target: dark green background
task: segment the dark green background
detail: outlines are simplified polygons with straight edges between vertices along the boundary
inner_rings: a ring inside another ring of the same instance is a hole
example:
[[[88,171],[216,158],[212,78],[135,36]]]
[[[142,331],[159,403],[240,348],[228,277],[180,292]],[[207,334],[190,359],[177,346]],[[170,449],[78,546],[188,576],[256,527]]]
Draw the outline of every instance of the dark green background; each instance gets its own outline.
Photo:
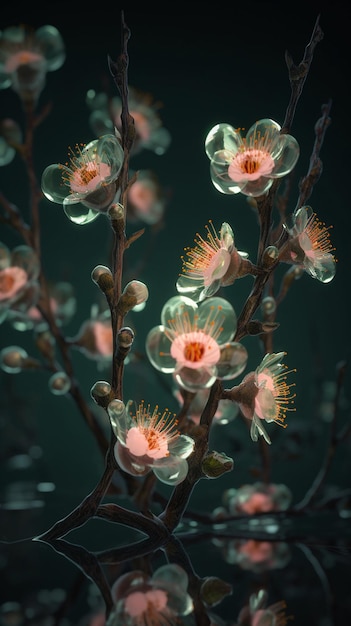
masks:
[[[287,351],[286,363],[296,369],[296,412],[289,417],[289,427],[297,437],[305,438],[305,453],[295,461],[286,457],[283,443],[288,431],[272,432],[272,480],[290,485],[297,503],[311,485],[325,452],[329,425],[319,422],[318,409],[323,381],[335,381],[337,364],[350,356],[349,306],[350,124],[350,56],[346,9],[337,4],[323,5],[309,3],[302,7],[278,3],[252,3],[232,9],[224,5],[189,12],[168,6],[158,12],[124,9],[125,19],[132,32],[129,44],[129,84],[150,93],[163,104],[159,114],[172,136],[171,146],[162,158],[146,151],[131,160],[132,169],[147,168],[154,170],[169,195],[163,229],[154,237],[150,227],[125,255],[125,281],[136,278],[147,283],[150,294],[145,310],[129,319],[136,331],[135,349],[143,355],[145,335],[158,322],[163,302],[174,294],[183,246],[191,245],[196,231],[202,232],[210,218],[218,229],[224,220],[233,226],[237,247],[255,259],[258,236],[256,217],[244,198],[219,195],[209,179],[209,163],[203,148],[206,134],[218,121],[247,128],[257,119],[270,117],[282,124],[291,91],[283,53],[288,50],[297,64],[302,58],[318,15],[325,37],[317,47],[291,131],[300,144],[301,155],[296,168],[289,210],[294,210],[299,179],[306,174],[314,139],[314,126],[325,103],[332,99],[331,122],[322,148],[323,174],[309,202],[321,220],[334,226],[331,235],[338,261],[336,278],[326,286],[304,274],[280,306],[277,317],[280,325],[274,336],[274,349]],[[93,139],[84,98],[88,89],[103,90],[106,84],[113,95],[116,91],[107,66],[107,56],[116,59],[120,51],[120,7],[88,6],[53,3],[39,11],[6,8],[1,15],[0,29],[23,22],[36,27],[51,23],[60,30],[67,47],[67,60],[60,70],[49,74],[39,105],[52,102],[52,112],[36,132],[34,158],[38,179],[46,165],[67,160],[67,147]],[[75,406],[66,398],[54,398],[47,388],[47,373],[3,376],[2,424],[25,415],[31,438],[43,451],[35,478],[52,480],[58,486],[44,511],[13,531],[12,540],[40,532],[76,505],[94,486],[102,469],[102,459]],[[101,295],[89,276],[98,263],[109,265],[112,235],[108,221],[103,217],[81,228],[69,222],[60,206],[41,201],[43,268],[50,281],[69,280],[76,289],[77,313],[67,328],[67,335],[74,336]],[[223,489],[253,480],[249,469],[258,462],[257,447],[249,440],[242,422],[214,430],[211,445],[235,458],[235,471],[221,480],[200,485],[191,504],[199,510],[218,507]],[[131,397],[177,410],[177,404],[170,390],[170,377],[161,377],[143,360],[135,367],[125,369],[125,399]],[[0,170],[0,190],[29,217],[26,175],[20,159]],[[73,353],[76,375],[86,399],[95,380],[110,376],[80,354]],[[350,487],[350,444],[347,440],[339,449],[328,480],[332,486]],[[49,585],[50,576],[58,587],[66,566],[60,560],[44,572],[44,560],[52,557],[46,553],[38,566],[33,563],[32,585]],[[13,91],[0,92],[0,117],[12,117],[23,124],[22,109]],[[232,302],[238,313],[249,292],[252,280],[248,276],[221,294]],[[31,350],[31,334],[20,335],[4,323],[0,328],[0,347],[21,343]],[[295,623],[322,625],[323,610],[315,613],[300,603],[295,611]],[[250,354],[248,368],[255,369],[262,356],[259,340],[247,337],[244,342]],[[223,615],[234,619],[243,603],[235,596],[224,604]],[[21,241],[8,229],[0,225],[0,239],[12,247]],[[213,575],[200,551],[193,555],[201,575]],[[11,580],[6,593],[14,597],[29,583],[20,576],[15,586]],[[346,370],[343,421],[349,420],[349,374]],[[350,576],[349,554],[344,565],[330,572],[330,578]],[[339,607],[340,619],[350,610],[341,584]],[[91,548],[102,548],[100,533],[94,531],[87,538]],[[232,575],[230,568],[214,558],[210,560],[225,578]],[[310,423],[317,424],[318,437],[308,439],[305,434]],[[128,224],[128,234],[143,225]],[[236,456],[237,437],[244,447]],[[9,479],[4,462],[3,484]],[[237,428],[238,435],[230,436],[230,428]]]

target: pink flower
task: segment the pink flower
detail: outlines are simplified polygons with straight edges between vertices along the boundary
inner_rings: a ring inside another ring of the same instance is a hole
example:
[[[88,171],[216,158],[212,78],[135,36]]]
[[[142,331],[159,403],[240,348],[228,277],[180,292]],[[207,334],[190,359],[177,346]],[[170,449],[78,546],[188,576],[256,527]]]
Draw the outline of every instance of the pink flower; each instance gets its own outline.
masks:
[[[94,315],[91,319],[84,322],[81,327],[76,337],[67,340],[70,344],[78,349],[87,357],[96,361],[102,366],[109,362],[113,353],[113,337],[110,313],[107,311],[99,315]]]
[[[206,299],[198,305],[191,299],[184,296],[174,296],[165,303],[161,313],[161,325],[155,327],[149,331],[146,340],[146,350],[149,360],[156,369],[166,373],[174,373],[177,383],[182,387],[190,391],[195,391],[211,387],[216,378],[229,379],[239,375],[245,368],[247,360],[247,351],[240,343],[232,341],[236,328],[236,314],[230,303],[222,298],[215,297]]]
[[[244,513],[251,515],[263,512],[286,510],[290,504],[292,499],[292,494],[288,487],[282,484],[269,484],[257,482],[251,485],[247,484],[243,485],[237,489],[230,489],[224,492],[223,497],[231,514],[235,513],[239,514]]]
[[[286,412],[294,410],[291,405],[295,396],[290,391],[294,384],[287,384],[287,375],[295,370],[288,371],[285,365],[281,362],[285,354],[283,351],[278,353],[266,354],[261,363],[254,372],[247,374],[240,385],[231,389],[231,398],[238,403],[240,409],[246,418],[252,420],[250,434],[253,441],[257,441],[259,435],[263,436],[267,443],[272,443],[263,425],[264,420],[268,423],[274,422],[285,428]]]
[[[48,25],[42,26],[36,30],[22,25],[6,28],[0,35],[0,89],[11,87],[23,101],[37,101],[45,85],[46,73],[58,70],[63,64],[65,60],[65,45],[59,32],[54,26]]]
[[[159,103],[155,102],[150,94],[146,93],[131,86],[128,86],[128,106],[130,115],[133,117],[136,136],[132,148],[132,155],[138,154],[144,149],[150,150],[159,155],[163,155],[168,148],[171,141],[171,137],[169,131],[163,127],[158,111],[159,107]],[[110,100],[105,93],[96,94],[92,89],[87,95],[87,103],[91,111],[89,120],[91,128],[97,137],[112,132],[114,127],[121,131],[121,120],[122,104],[121,100],[117,95]]]
[[[185,248],[186,256],[182,257],[183,263],[182,272],[177,280],[176,287],[179,293],[195,300],[200,301],[215,294],[221,286],[226,286],[234,283],[235,279],[245,275],[247,266],[250,262],[246,260],[247,254],[237,250],[234,244],[234,235],[232,229],[228,223],[224,222],[218,234],[210,220],[207,230],[207,236],[205,240],[199,233],[194,240],[196,246]]]
[[[280,253],[280,260],[289,263],[301,266],[314,278],[323,283],[328,283],[334,278],[336,271],[336,261],[333,253],[336,249],[332,247],[329,230],[318,218],[310,206],[304,206],[294,212],[292,218],[293,224],[292,228],[288,229],[289,236],[289,240]]]
[[[41,189],[48,200],[62,205],[68,218],[75,223],[81,225],[86,224],[96,219],[101,213],[105,213],[114,201],[118,190],[116,184],[117,179],[123,165],[124,155],[120,142],[115,135],[109,134],[92,141],[82,147],[77,145],[75,151],[71,150],[69,164],[53,164],[46,167],[41,177]]]
[[[10,319],[12,309],[19,311],[22,313],[26,312],[36,303],[39,296],[39,285],[37,279],[39,275],[40,267],[38,258],[33,249],[25,245],[20,245],[14,248],[11,252],[5,244],[0,241],[0,323],[6,318]]]
[[[211,178],[216,189],[225,194],[234,194],[241,193],[245,195],[255,197],[265,194],[273,184],[273,180],[285,176],[294,168],[300,153],[299,146],[295,138],[288,134],[282,133],[280,125],[272,119],[261,119],[250,127],[245,138],[241,137],[241,128],[236,129],[227,123],[216,124],[208,134],[205,141],[205,151],[211,162]]]
[[[116,399],[109,403],[107,408],[113,430],[117,438],[117,442],[115,446],[115,456],[118,463],[128,473],[136,475],[143,475],[152,470],[160,481],[172,485],[182,482],[187,474],[188,466],[186,459],[192,452],[194,447],[193,439],[185,435],[180,434],[177,430],[177,422],[175,414],[171,414],[167,409],[161,413],[157,405],[152,411],[149,405],[145,405],[143,401],[137,406],[135,411],[130,411],[131,401],[125,406],[122,401]]]

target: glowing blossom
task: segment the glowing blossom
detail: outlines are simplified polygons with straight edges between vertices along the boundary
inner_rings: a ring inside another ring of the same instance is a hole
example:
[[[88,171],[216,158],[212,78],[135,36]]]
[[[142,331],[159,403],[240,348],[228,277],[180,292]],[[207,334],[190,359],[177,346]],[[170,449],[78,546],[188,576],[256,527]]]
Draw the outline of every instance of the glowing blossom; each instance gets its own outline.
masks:
[[[295,397],[291,392],[294,383],[287,385],[287,375],[295,370],[288,371],[285,365],[281,362],[286,353],[280,352],[278,353],[266,354],[261,363],[254,372],[247,374],[240,385],[231,390],[231,398],[237,402],[241,411],[246,418],[252,420],[250,434],[253,441],[257,441],[259,435],[263,436],[267,443],[272,443],[263,425],[264,420],[268,423],[274,422],[282,427],[286,428],[285,420],[287,411],[295,410],[291,406]]]
[[[246,137],[242,138],[240,128],[235,128],[226,123],[220,123],[213,127],[208,134],[205,141],[205,151],[211,163],[210,168],[211,179],[216,189],[224,194],[234,194],[241,193],[248,196],[256,197],[266,193],[273,184],[274,179],[280,178],[290,173],[295,166],[300,152],[298,143],[295,138],[288,134],[282,133],[280,125],[272,119],[265,118],[258,121],[249,128]]]
[[[109,310],[99,314],[93,306],[91,319],[85,321],[81,326],[77,335],[72,338],[67,338],[68,343],[79,350],[87,357],[98,362],[100,367],[104,367],[108,363],[110,363],[113,352],[113,336],[110,313]]]
[[[25,245],[21,245],[17,246],[11,251],[4,243],[0,242],[0,323],[10,317],[12,308],[21,313],[25,312],[37,303],[39,295],[39,289],[38,278],[40,270],[40,266],[38,258],[33,249]]]
[[[65,61],[65,48],[63,40],[58,30],[52,25],[42,26],[36,30],[26,26],[21,25],[6,28],[0,34],[0,90],[11,87],[23,101],[37,102],[40,94],[45,86],[46,73],[60,69]]]
[[[132,147],[132,156],[145,149],[152,151],[158,155],[164,154],[170,145],[171,139],[169,131],[163,126],[158,112],[159,106],[153,99],[151,95],[130,86],[128,88],[128,106],[129,112],[134,121],[135,135],[134,141]],[[91,111],[89,122],[93,131],[98,137],[106,133],[111,133],[114,127],[121,130],[122,125],[121,121],[122,105],[121,99],[117,96],[109,99],[105,93],[96,94],[95,90],[89,90],[86,100],[87,104]]]
[[[324,223],[320,221],[310,206],[303,206],[294,212],[292,216],[293,226],[287,229],[289,234],[289,239],[285,247],[284,245],[279,260],[301,266],[314,278],[323,283],[328,283],[334,278],[336,271],[336,260],[333,254],[335,250],[331,243],[329,231],[331,227],[326,227]]]
[[[126,406],[122,401],[116,399],[109,403],[107,408],[113,430],[117,439],[115,447],[115,456],[118,463],[124,470],[133,475],[143,475],[152,470],[156,476],[161,482],[172,485],[182,482],[187,474],[188,466],[186,459],[193,451],[194,443],[193,439],[180,433],[177,429],[177,423],[176,416],[166,409],[162,413],[157,405],[153,410],[142,401],[133,413],[130,409],[133,403],[129,401]]]
[[[183,388],[193,392],[211,387],[216,379],[231,379],[236,377],[245,369],[248,356],[246,349],[240,343],[232,341],[235,333],[237,320],[235,312],[231,304],[222,298],[215,297],[209,298],[198,305],[191,299],[184,296],[174,296],[166,302],[161,312],[161,325],[155,327],[150,330],[146,338],[146,350],[149,360],[156,369],[165,373],[174,373],[176,381]]]
[[[127,216],[128,221],[132,222],[141,221],[147,224],[152,225],[159,223],[164,215],[165,207],[165,196],[158,180],[155,174],[149,170],[138,170],[136,181],[131,184],[128,191]]]
[[[159,626],[177,624],[181,624],[181,618],[186,616],[193,612],[193,602],[187,591],[188,585],[188,577],[184,569],[175,564],[167,564],[158,568],[151,577],[141,570],[135,570],[121,576],[113,585],[111,590],[114,607],[108,620],[106,626],[116,626],[120,624],[125,624],[131,626]]]
[[[82,225],[93,221],[101,214],[105,213],[118,196],[117,179],[123,165],[124,153],[120,143],[115,135],[111,134],[100,137],[83,146],[76,146],[76,150],[71,150],[69,164],[53,164],[47,167],[42,174],[41,185],[42,190],[47,199],[55,203],[62,204],[67,217],[76,224]]]
[[[207,235],[204,239],[199,233],[194,240],[195,247],[185,247],[185,254],[182,258],[183,264],[182,271],[176,284],[178,292],[197,301],[201,301],[215,294],[221,286],[233,285],[235,279],[247,274],[248,268],[247,253],[238,251],[234,244],[234,236],[231,226],[224,221],[218,234],[211,220],[206,226]]]

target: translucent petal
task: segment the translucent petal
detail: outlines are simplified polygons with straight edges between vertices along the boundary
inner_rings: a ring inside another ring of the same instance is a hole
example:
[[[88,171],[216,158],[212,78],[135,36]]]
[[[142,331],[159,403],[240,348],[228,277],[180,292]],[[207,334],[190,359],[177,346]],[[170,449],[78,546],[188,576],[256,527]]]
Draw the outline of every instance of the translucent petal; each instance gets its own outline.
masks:
[[[122,167],[124,159],[124,152],[120,143],[114,134],[107,134],[97,140],[97,153],[101,161],[110,165],[111,169],[111,176],[106,178],[106,183],[116,179]]]
[[[36,278],[39,276],[40,270],[39,258],[35,252],[30,246],[24,245],[19,245],[14,248],[12,252],[11,259],[11,264],[24,269],[30,279]]]
[[[223,380],[227,380],[235,378],[245,370],[248,358],[248,353],[245,347],[241,344],[237,342],[232,342],[221,347],[221,357],[216,366],[217,370],[217,377]]]
[[[273,179],[271,178],[261,177],[254,181],[247,181],[245,185],[242,187],[241,192],[245,195],[251,197],[256,197],[260,196],[264,194],[269,190],[273,183]]]
[[[45,168],[41,180],[41,189],[45,196],[51,201],[60,204],[64,203],[62,202],[70,192],[69,180],[71,175],[71,171],[68,167],[57,164],[52,164]]]
[[[227,194],[235,194],[240,193],[243,185],[242,184],[234,183],[232,179],[228,176],[228,162],[224,162],[219,164],[211,160],[210,170],[210,174],[212,182],[216,189],[222,193]]]
[[[105,112],[98,110],[94,110],[90,115],[89,119],[89,123],[92,130],[96,136],[100,136],[104,134],[109,133],[113,131],[113,123],[109,116]]]
[[[126,422],[127,410],[125,405],[122,401],[118,399],[114,399],[108,404],[107,410],[110,420],[112,428],[116,436],[116,437],[120,437],[121,431],[125,433],[126,431]]]
[[[224,150],[231,152],[231,159],[235,155],[242,141],[240,133],[236,132],[234,127],[226,123],[220,123],[213,127],[209,132],[205,140],[205,152],[211,160],[216,152]]]
[[[270,141],[274,141],[278,136],[282,127],[278,123],[273,120],[269,118],[264,118],[254,123],[249,129],[246,134],[246,140],[248,143],[256,138],[263,137],[265,136]]]
[[[169,451],[173,456],[177,456],[183,458],[187,458],[192,452],[194,448],[194,440],[190,437],[186,435],[180,435],[169,444]]]
[[[4,166],[10,163],[14,158],[16,154],[16,152],[14,148],[10,146],[6,140],[2,137],[0,135],[0,166]]]
[[[114,453],[116,460],[118,464],[123,470],[132,475],[139,476],[144,476],[150,472],[150,467],[144,464],[137,461],[129,452],[127,448],[117,441],[114,447]]]
[[[202,368],[196,369],[192,369],[184,367],[175,374],[176,382],[183,388],[189,391],[194,392],[198,391],[198,390],[210,388],[216,380],[215,368],[209,369]]]
[[[311,216],[313,212],[311,207],[305,206],[300,208],[293,213],[294,229],[293,229],[298,235],[304,231],[307,224],[308,220]]]
[[[310,261],[306,256],[305,263],[306,269],[313,277],[317,279],[321,282],[326,284],[332,281],[336,273],[336,264],[335,259],[332,254],[326,253],[318,255],[316,252],[316,257],[314,261]]]
[[[167,586],[176,586],[186,592],[188,587],[188,577],[185,571],[179,565],[171,563],[172,564],[167,564],[160,567],[155,571],[151,579],[154,583],[159,582],[167,583]]]
[[[176,283],[176,288],[180,295],[184,295],[190,298],[195,302],[199,301],[203,288],[203,280],[181,275],[178,279]]]
[[[46,60],[47,70],[50,71],[55,71],[62,67],[66,57],[65,52],[65,45],[60,33],[57,28],[51,25],[46,25],[37,29],[35,33],[35,40],[40,44],[40,49]]]
[[[237,324],[237,316],[231,304],[223,298],[219,297],[211,297],[200,304],[198,308],[198,327],[203,328],[210,316],[210,320],[216,319],[220,320],[220,323],[222,330],[216,342],[221,345],[231,340],[236,332]]]
[[[174,296],[167,301],[163,307],[161,313],[161,322],[164,326],[168,326],[170,320],[174,319],[176,315],[181,315],[185,312],[189,313],[190,320],[194,320],[194,314],[197,310],[197,304],[191,299],[185,296],[177,295],[179,296]]]
[[[187,460],[175,457],[174,456],[172,464],[162,467],[153,467],[152,469],[156,477],[163,483],[174,486],[180,483],[184,480],[187,475],[188,471],[188,465]]]
[[[223,243],[228,251],[231,252],[234,245],[234,235],[233,231],[231,227],[227,222],[223,222],[220,231],[220,239]]]
[[[171,373],[174,371],[176,363],[174,358],[171,356],[170,351],[171,343],[165,334],[165,328],[163,325],[159,325],[150,330],[146,338],[145,346],[147,355],[152,365],[160,371],[167,373]]]
[[[219,280],[214,280],[209,286],[204,288],[200,294],[200,301],[202,301],[206,298],[207,298],[211,297],[215,295],[219,289],[221,285],[221,279],[217,279]]]
[[[290,173],[295,166],[300,154],[300,150],[299,145],[296,139],[290,135],[284,134],[286,135],[281,135],[279,143],[279,152],[272,155],[275,163],[274,168],[270,175],[273,178],[278,178]]]
[[[70,220],[75,223],[79,225],[84,225],[93,221],[100,215],[100,212],[87,207],[86,205],[81,202],[77,202],[73,204],[66,204],[64,201],[63,207],[65,213]]]

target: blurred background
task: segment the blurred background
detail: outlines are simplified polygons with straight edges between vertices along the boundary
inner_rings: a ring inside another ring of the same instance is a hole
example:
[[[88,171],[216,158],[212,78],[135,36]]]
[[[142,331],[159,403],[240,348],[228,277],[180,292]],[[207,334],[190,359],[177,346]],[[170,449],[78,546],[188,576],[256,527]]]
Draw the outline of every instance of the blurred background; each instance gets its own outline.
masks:
[[[122,9],[131,33],[129,44],[129,85],[151,95],[159,105],[159,115],[172,140],[162,156],[146,149],[131,158],[131,170],[153,170],[166,197],[163,219],[151,226],[139,220],[127,223],[127,235],[145,226],[145,234],[125,253],[125,283],[134,278],[147,284],[150,296],[143,311],[129,314],[128,323],[136,330],[135,357],[125,368],[125,399],[142,399],[177,412],[178,404],[170,376],[159,375],[145,359],[145,338],[150,328],[160,323],[160,312],[165,300],[174,295],[184,247],[192,244],[197,231],[204,235],[209,218],[218,229],[225,220],[233,229],[237,246],[255,260],[259,233],[255,213],[244,197],[223,196],[212,185],[203,140],[215,123],[224,122],[247,129],[258,119],[269,117],[282,124],[291,92],[284,55],[287,49],[297,65],[301,60],[319,14],[324,37],[317,47],[290,132],[300,143],[301,155],[295,169],[289,207],[292,213],[297,199],[299,181],[307,172],[314,141],[314,128],[324,105],[332,100],[330,124],[320,153],[324,170],[308,202],[321,220],[332,227],[331,238],[338,261],[336,276],[330,284],[322,284],[305,274],[294,284],[277,311],[278,328],[274,334],[274,351],[286,351],[288,368],[296,368],[296,412],[289,415],[287,430],[271,428],[271,482],[289,485],[295,504],[304,497],[324,460],[328,444],[336,382],[341,362],[346,365],[336,430],[347,427],[350,417],[350,375],[348,364],[350,350],[348,229],[349,207],[349,112],[348,87],[350,60],[346,8],[337,5],[293,7],[262,2],[226,11],[226,6],[189,14],[173,7],[154,12],[120,7],[73,10],[71,3],[51,3],[40,11],[28,6],[2,9],[0,29],[24,23],[35,28],[50,23],[59,29],[66,46],[66,61],[58,71],[49,73],[38,107],[50,105],[52,110],[35,132],[33,160],[38,179],[47,165],[66,162],[68,147],[94,140],[86,99],[88,91],[118,93],[108,69],[108,57],[116,61],[121,49],[120,19]],[[52,395],[48,387],[48,372],[25,372],[12,376],[2,372],[0,406],[1,518],[0,569],[2,576],[0,606],[10,601],[32,607],[34,602],[61,606],[65,596],[68,608],[57,621],[44,623],[77,624],[101,601],[99,594],[75,563],[42,544],[33,544],[30,539],[64,516],[94,488],[103,468],[103,457],[71,398]],[[273,602],[285,598],[295,623],[334,626],[351,621],[351,608],[346,581],[350,579],[349,507],[347,503],[322,525],[307,519],[289,528],[289,558],[263,572],[245,570],[225,559],[218,545],[212,542],[187,546],[194,568],[200,576],[219,576],[233,585],[233,594],[218,607],[217,614],[233,623],[252,589],[267,585]],[[76,337],[83,322],[91,318],[93,306],[101,306],[101,295],[90,274],[96,264],[111,265],[112,231],[104,216],[82,227],[69,222],[61,207],[43,199],[40,205],[43,270],[51,283],[66,281],[75,287],[76,312],[65,327],[65,336]],[[190,503],[192,510],[210,512],[221,505],[224,490],[254,481],[260,461],[258,448],[249,438],[246,426],[237,417],[231,424],[215,426],[210,446],[234,458],[234,471],[218,480],[200,484]],[[0,170],[0,192],[28,218],[30,211],[26,173],[20,157]],[[89,550],[104,550],[134,537],[132,532],[93,522],[72,537]],[[325,495],[350,488],[350,438],[340,444],[329,471]],[[90,389],[97,380],[109,380],[109,368],[73,350],[73,365],[83,394],[90,403]],[[11,89],[0,91],[0,119],[10,117],[23,125],[24,115],[16,94]],[[31,331],[20,333],[5,322],[0,327],[0,348],[19,344],[33,354]],[[239,314],[251,288],[252,278],[247,276],[222,292]],[[257,367],[263,355],[259,339],[250,336],[243,341],[249,352],[248,371]],[[10,228],[0,224],[0,239],[11,248],[22,241]],[[20,490],[18,511],[5,506],[13,484]],[[48,484],[40,495],[34,487],[39,483]],[[28,458],[21,464],[12,460],[19,454]],[[171,494],[166,486],[160,492]]]

